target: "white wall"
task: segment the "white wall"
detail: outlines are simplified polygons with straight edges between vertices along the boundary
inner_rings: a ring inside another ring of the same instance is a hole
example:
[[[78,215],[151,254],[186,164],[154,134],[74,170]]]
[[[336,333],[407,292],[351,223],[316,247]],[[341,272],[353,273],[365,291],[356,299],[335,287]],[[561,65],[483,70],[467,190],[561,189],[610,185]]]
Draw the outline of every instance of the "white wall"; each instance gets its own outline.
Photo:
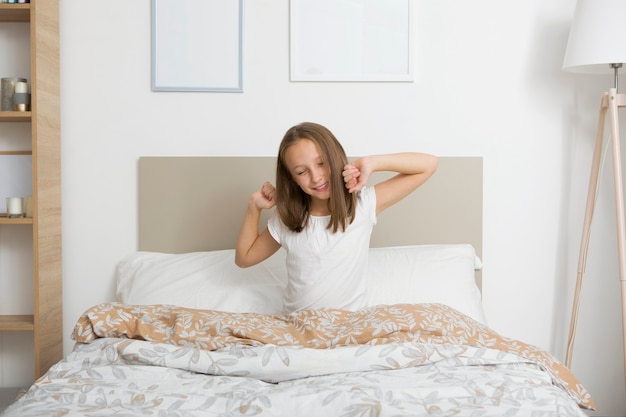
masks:
[[[600,95],[612,83],[611,77],[571,75],[560,70],[575,0],[531,1],[480,0],[475,2],[414,0],[415,79],[414,83],[289,83],[289,55],[288,0],[245,0],[244,93],[155,93],[150,91],[150,1],[109,1],[61,0],[61,34],[64,284],[64,329],[68,336],[78,315],[94,304],[114,300],[113,272],[117,260],[137,248],[137,159],[144,155],[274,155],[285,129],[306,119],[330,126],[352,155],[416,149],[444,156],[473,155],[484,156],[484,306],[491,325],[499,333],[543,347],[564,360],[590,163]],[[573,369],[599,404],[597,415],[626,416],[611,170],[608,158],[598,201],[582,303]],[[67,336],[65,351],[73,345]]]

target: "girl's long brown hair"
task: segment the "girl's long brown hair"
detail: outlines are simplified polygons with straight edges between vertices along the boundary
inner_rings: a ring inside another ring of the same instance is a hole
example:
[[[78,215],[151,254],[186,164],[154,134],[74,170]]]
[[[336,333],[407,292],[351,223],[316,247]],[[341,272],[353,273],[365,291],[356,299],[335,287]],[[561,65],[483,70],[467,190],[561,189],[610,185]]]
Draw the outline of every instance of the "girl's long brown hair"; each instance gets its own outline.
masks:
[[[285,225],[294,232],[299,232],[303,230],[310,216],[310,196],[303,191],[297,184],[285,163],[285,155],[288,148],[299,140],[306,139],[313,141],[319,150],[321,157],[330,170],[330,196],[328,205],[331,216],[328,228],[335,232],[340,229],[345,232],[347,226],[355,219],[356,195],[348,192],[346,188],[341,174],[344,166],[348,163],[348,159],[342,146],[333,134],[325,127],[316,123],[306,122],[292,127],[286,132],[279,147],[276,172],[276,205],[278,214]]]

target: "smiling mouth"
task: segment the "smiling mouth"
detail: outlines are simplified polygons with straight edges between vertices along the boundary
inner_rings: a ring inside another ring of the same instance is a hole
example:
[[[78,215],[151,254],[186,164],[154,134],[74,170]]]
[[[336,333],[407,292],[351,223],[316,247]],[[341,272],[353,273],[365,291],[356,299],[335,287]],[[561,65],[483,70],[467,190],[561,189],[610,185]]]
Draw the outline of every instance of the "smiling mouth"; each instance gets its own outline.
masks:
[[[327,190],[329,186],[329,183],[327,182],[318,187],[314,187],[313,189],[318,192],[321,192]]]

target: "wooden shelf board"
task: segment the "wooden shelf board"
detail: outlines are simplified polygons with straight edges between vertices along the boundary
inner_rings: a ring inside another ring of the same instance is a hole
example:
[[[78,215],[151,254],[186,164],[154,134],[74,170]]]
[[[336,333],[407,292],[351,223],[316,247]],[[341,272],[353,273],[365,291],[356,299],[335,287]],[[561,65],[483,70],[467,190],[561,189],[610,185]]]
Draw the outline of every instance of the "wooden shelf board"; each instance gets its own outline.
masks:
[[[26,3],[10,4],[4,4],[0,4],[0,22],[30,22],[30,4]]]
[[[0,315],[0,331],[34,331],[34,315]]]
[[[24,217],[20,218],[8,218],[6,213],[0,213],[0,224],[5,224],[10,225],[8,224],[19,225],[24,225],[33,224],[33,218],[28,218]]]
[[[0,155],[32,155],[32,151],[30,150],[26,150],[22,151],[0,151]]]
[[[0,122],[30,122],[32,118],[32,111],[0,111]]]

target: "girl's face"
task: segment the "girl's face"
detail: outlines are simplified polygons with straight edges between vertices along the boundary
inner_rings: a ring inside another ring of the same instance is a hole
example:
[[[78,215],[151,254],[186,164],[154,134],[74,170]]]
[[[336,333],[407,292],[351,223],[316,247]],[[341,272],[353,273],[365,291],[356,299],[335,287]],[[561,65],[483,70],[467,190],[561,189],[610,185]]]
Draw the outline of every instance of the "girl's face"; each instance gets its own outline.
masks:
[[[323,200],[326,208],[325,202],[330,198],[330,168],[327,163],[323,160],[318,148],[314,142],[308,139],[300,139],[286,149],[284,163],[291,174],[293,179],[301,189],[315,200]]]

